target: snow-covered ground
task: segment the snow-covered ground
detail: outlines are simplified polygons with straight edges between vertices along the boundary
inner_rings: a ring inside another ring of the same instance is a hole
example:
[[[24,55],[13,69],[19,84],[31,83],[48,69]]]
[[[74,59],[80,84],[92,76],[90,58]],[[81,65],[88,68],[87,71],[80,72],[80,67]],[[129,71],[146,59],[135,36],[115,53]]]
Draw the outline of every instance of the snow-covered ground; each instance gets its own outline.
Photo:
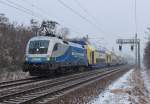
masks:
[[[144,82],[145,88],[146,88],[148,93],[150,93],[150,71],[148,70],[144,70],[144,69],[141,71]],[[150,101],[150,94],[148,94],[148,97]]]
[[[131,69],[130,71],[129,71],[120,78],[107,87],[99,96],[90,102],[88,103],[91,104],[150,104],[150,75],[150,71],[138,70]]]
[[[128,93],[121,93],[126,91],[124,90],[130,88],[129,82],[129,78],[131,74],[133,71],[133,69],[131,70],[124,75],[116,81],[110,85],[108,87],[105,91],[98,96],[98,98],[97,98],[93,101],[89,103],[96,104],[130,104],[130,101],[128,101]]]

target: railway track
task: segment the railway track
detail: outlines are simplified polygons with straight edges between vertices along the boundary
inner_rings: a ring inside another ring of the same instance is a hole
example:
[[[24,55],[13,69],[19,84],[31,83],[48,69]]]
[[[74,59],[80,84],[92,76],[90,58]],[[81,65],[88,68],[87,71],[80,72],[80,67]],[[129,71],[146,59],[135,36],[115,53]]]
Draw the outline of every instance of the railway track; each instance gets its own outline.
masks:
[[[9,88],[14,86],[14,87],[25,84],[30,83],[36,82],[37,81],[44,80],[44,78],[36,77],[30,77],[32,78],[21,79],[17,80],[13,80],[4,82],[0,82],[0,90]]]
[[[49,78],[47,77],[44,78],[40,77],[33,77],[29,78],[16,80],[7,81],[1,82],[0,83],[0,91],[4,90],[5,89],[10,89],[14,87],[20,86],[26,84],[35,83],[33,82],[38,82],[39,80],[39,82],[43,80],[46,80],[47,82],[47,78],[49,81]],[[105,69],[109,69],[110,68],[105,68],[102,70],[101,71],[107,70]],[[54,78],[56,77],[51,77]],[[77,72],[76,74],[78,74]],[[0,94],[1,96],[1,92]],[[84,73],[85,73],[85,72],[84,71]]]
[[[110,75],[118,72],[119,70],[120,72],[120,67],[118,70],[118,68],[114,70],[109,70],[105,72],[103,72],[99,70],[90,71],[73,75],[71,75],[63,77],[53,79],[49,80],[45,80],[40,82],[38,82],[24,86],[17,86],[19,87],[15,89],[15,88],[10,89],[1,91],[0,94],[0,103],[3,104],[28,104],[35,101],[43,98],[49,95],[52,95],[58,92],[60,92],[64,90],[66,90],[78,85],[94,80],[99,79],[99,80]],[[110,67],[109,69],[111,69]]]

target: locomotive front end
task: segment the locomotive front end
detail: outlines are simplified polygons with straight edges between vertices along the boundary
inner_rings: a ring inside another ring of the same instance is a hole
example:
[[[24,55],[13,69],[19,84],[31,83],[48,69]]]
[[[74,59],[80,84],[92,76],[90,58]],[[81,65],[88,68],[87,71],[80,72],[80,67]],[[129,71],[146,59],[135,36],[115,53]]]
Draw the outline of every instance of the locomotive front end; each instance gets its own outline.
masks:
[[[35,37],[29,40],[29,41],[26,48],[25,59],[23,67],[23,71],[25,71],[25,72],[29,71],[29,72],[32,76],[35,72],[35,74],[37,73],[41,73],[42,71],[46,72],[44,71],[47,70],[50,66],[50,61],[52,60],[51,57],[51,53],[52,49],[50,48],[52,44],[51,39],[47,38],[49,37],[44,37],[40,36],[39,37]]]

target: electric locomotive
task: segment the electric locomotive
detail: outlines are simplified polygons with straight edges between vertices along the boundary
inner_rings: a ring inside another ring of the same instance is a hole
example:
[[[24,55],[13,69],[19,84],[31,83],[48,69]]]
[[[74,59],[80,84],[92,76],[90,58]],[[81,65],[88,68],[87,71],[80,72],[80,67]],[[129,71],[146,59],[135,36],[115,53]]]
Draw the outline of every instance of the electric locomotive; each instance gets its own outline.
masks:
[[[25,61],[23,67],[23,71],[27,72],[28,70],[31,76],[44,76],[49,74],[47,73],[52,73],[62,71],[62,70],[73,69],[77,70],[80,67],[84,67],[88,66],[87,58],[86,54],[86,50],[82,45],[71,42],[65,41],[57,37],[47,36],[38,36],[31,38],[28,43],[26,48]]]

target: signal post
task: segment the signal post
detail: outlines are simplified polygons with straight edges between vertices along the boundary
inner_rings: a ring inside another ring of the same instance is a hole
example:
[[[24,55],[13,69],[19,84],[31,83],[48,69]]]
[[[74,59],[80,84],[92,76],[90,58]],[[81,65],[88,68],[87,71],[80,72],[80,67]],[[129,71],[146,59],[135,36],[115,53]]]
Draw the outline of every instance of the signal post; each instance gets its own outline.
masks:
[[[118,45],[119,43],[119,48],[120,52],[122,49],[122,45],[125,44],[130,44],[131,46],[131,50],[133,50],[135,45],[135,59],[136,68],[139,68],[139,70],[141,66],[140,63],[140,39],[137,39],[137,34],[135,38],[136,39],[117,39],[116,43],[117,42]],[[133,47],[133,45],[134,45],[134,46]]]

